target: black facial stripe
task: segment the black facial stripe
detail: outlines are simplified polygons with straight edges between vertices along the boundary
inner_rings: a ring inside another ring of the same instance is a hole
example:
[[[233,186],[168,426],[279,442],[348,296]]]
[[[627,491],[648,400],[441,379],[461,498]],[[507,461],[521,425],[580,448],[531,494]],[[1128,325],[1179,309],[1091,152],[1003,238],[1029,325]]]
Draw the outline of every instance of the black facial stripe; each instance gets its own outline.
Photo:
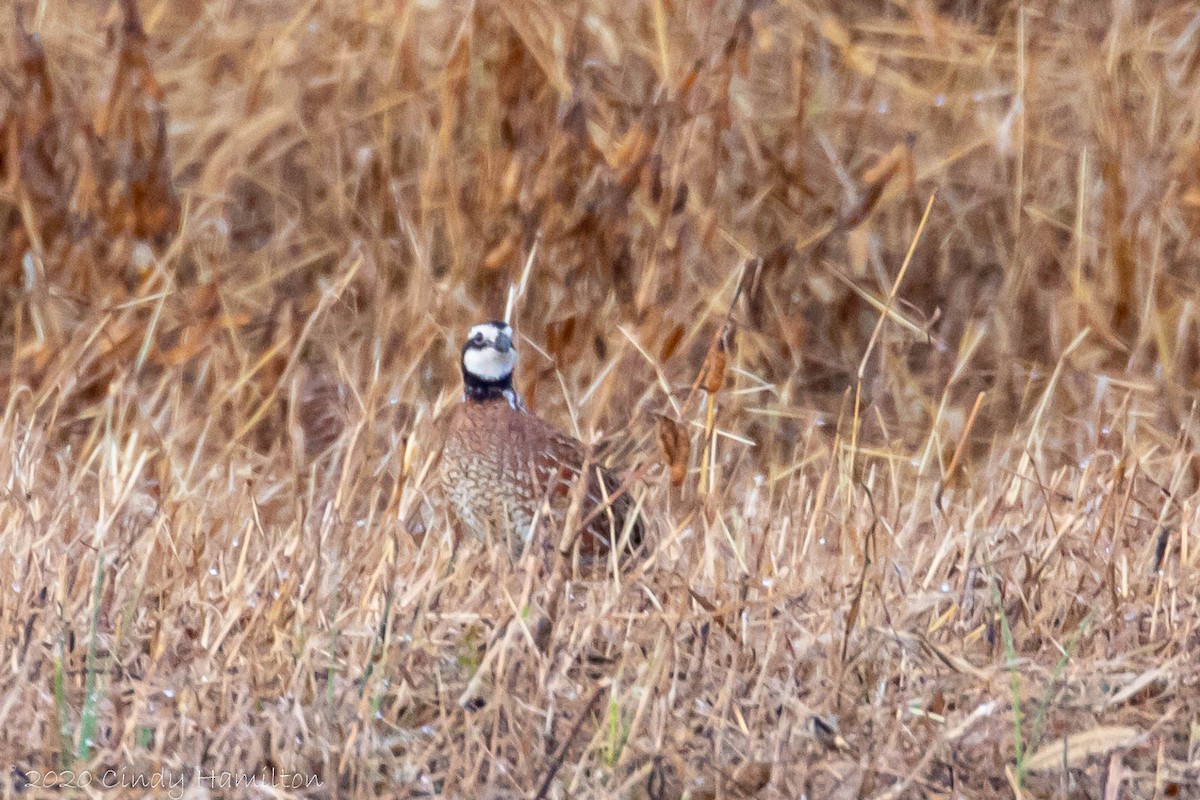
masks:
[[[464,350],[468,348],[482,348],[490,345],[494,345],[496,338],[507,335],[511,338],[511,330],[507,324],[495,321],[482,324],[475,327],[488,326],[495,327],[494,336],[490,338],[484,335],[483,331],[477,331],[469,336],[464,345]]]
[[[512,392],[512,374],[508,373],[496,379],[487,379],[470,372],[464,363],[462,367],[464,390],[469,399],[481,401],[506,398],[506,392]]]
[[[477,351],[492,350],[497,353],[508,352],[506,351],[501,351],[494,343],[486,342],[477,344],[469,341],[463,345],[462,351],[464,355],[469,351]]]

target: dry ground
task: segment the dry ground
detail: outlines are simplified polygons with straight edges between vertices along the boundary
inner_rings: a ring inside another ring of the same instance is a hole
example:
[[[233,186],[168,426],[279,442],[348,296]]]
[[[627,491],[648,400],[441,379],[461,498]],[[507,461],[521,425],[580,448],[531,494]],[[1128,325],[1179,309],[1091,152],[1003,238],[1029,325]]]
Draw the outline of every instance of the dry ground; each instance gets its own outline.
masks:
[[[167,794],[97,785],[195,769],[241,777],[276,770],[275,796],[711,798],[1139,798],[1200,797],[1200,486],[1195,399],[1200,355],[1200,17],[1193,2],[653,0],[649,2],[148,0],[127,3],[9,0],[0,20],[0,760],[5,794],[68,794],[59,768],[91,777],[93,795]],[[451,542],[429,474],[432,418],[457,396],[456,347],[467,325],[512,309],[525,355],[517,381],[530,406],[641,475],[635,489],[652,522],[652,557],[616,579],[566,574],[550,550],[513,563],[494,546]],[[254,794],[191,778],[188,796]],[[284,771],[316,780],[299,790]]]

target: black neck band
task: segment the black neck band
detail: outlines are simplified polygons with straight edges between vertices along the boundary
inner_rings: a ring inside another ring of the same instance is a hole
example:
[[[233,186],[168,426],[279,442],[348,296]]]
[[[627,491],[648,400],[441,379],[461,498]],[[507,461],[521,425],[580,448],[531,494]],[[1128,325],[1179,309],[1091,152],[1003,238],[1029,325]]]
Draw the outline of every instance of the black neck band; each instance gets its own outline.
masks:
[[[464,369],[463,374],[465,396],[469,400],[479,402],[493,400],[507,400],[513,391],[511,374],[495,380],[487,380],[473,374]]]

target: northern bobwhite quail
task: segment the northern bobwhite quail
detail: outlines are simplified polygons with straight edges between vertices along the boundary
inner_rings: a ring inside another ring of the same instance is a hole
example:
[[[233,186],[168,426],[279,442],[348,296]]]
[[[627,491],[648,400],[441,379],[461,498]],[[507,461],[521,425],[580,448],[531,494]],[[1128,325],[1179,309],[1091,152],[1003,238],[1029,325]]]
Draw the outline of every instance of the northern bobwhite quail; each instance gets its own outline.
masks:
[[[464,528],[482,539],[491,534],[517,557],[535,534],[531,528],[535,516],[552,526],[551,541],[557,546],[567,510],[586,458],[584,445],[527,411],[513,388],[512,378],[517,356],[510,325],[493,320],[473,326],[462,349],[461,366],[464,384],[464,401],[451,411],[438,469],[442,488],[453,518]],[[576,524],[590,520],[577,539],[582,557],[589,560],[609,552],[613,543],[624,542],[627,553],[641,547],[642,520],[630,518],[636,509],[629,489],[620,492],[621,480],[596,464],[588,464],[584,501]]]

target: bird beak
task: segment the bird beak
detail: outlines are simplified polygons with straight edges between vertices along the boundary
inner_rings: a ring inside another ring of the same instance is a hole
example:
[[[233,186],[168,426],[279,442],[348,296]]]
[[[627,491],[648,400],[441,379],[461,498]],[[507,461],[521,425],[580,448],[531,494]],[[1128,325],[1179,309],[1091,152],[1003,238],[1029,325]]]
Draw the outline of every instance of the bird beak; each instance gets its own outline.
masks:
[[[501,334],[496,339],[494,345],[496,350],[502,353],[508,353],[512,348],[512,339],[509,335]]]

